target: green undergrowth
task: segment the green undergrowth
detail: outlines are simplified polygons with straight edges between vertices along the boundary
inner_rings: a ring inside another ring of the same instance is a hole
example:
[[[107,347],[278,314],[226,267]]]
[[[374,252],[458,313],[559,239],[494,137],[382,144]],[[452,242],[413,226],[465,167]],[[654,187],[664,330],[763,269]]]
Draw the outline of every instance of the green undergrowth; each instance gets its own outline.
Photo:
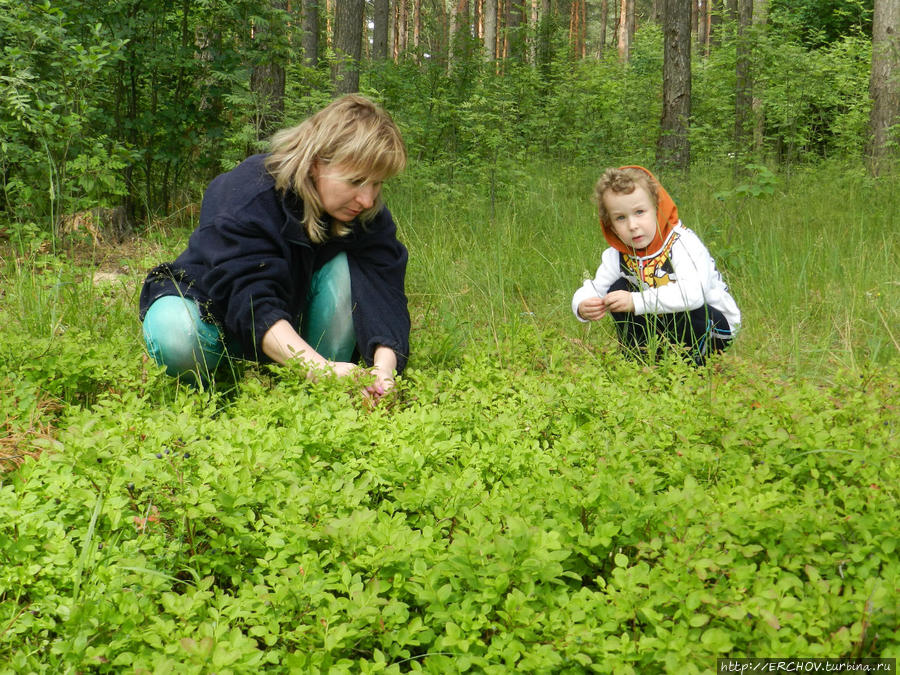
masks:
[[[59,382],[55,438],[0,482],[0,659],[2,672],[502,672],[712,672],[717,656],[899,656],[900,652],[898,533],[897,370],[835,374],[832,383],[783,377],[732,354],[698,370],[665,355],[651,365],[625,359],[616,351],[519,323],[448,365],[439,364],[444,345],[420,333],[421,354],[401,379],[396,396],[372,411],[344,382],[309,383],[293,372],[247,367],[238,381],[223,379],[205,393],[178,386],[141,362],[139,347],[121,345],[123,356]],[[3,412],[23,420],[56,370],[23,357],[29,346],[7,335],[1,348]],[[58,339],[57,369],[72,368],[78,360],[66,350],[92,352],[75,331]],[[90,397],[81,378],[95,378]],[[109,358],[116,344],[97,347]]]
[[[239,365],[203,392],[177,384],[146,360],[135,305],[144,269],[182,248],[187,231],[163,232],[114,277],[97,277],[91,263],[40,253],[40,243],[3,253],[0,280],[0,673],[510,672],[714,672],[717,656],[900,657],[900,560],[897,531],[900,376],[897,283],[884,271],[896,269],[898,250],[890,225],[899,205],[892,183],[870,184],[857,175],[752,176],[736,187],[714,172],[670,185],[684,220],[708,241],[742,308],[745,324],[734,348],[699,370],[664,352],[643,363],[620,355],[609,324],[582,326],[571,316],[570,295],[597,263],[602,246],[587,198],[595,171],[566,169],[554,175],[536,170],[517,186],[498,186],[489,203],[485,186],[458,186],[459,194],[428,193],[414,174],[391,186],[388,198],[411,254],[408,278],[413,354],[393,396],[370,410],[354,385],[330,381],[310,383],[291,369]]]

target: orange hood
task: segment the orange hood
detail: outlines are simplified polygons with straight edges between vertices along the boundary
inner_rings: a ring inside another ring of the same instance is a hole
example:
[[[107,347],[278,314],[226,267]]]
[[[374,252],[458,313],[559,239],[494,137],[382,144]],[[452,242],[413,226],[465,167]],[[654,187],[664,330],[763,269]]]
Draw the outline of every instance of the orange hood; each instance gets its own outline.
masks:
[[[626,246],[611,228],[607,228],[601,221],[601,226],[606,240],[610,246],[624,254],[642,256],[654,253],[660,249],[673,228],[678,224],[679,218],[676,206],[674,202],[653,174],[645,168],[637,165],[619,167],[623,169],[629,168],[641,170],[648,174],[657,187],[658,196],[657,217],[657,231],[651,243],[645,248],[635,250]]]

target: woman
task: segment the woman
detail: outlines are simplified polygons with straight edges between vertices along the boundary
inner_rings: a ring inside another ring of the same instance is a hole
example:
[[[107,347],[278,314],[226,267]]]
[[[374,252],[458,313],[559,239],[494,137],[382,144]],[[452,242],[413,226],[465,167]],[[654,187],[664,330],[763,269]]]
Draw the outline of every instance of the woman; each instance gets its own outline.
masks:
[[[140,312],[148,353],[172,375],[208,381],[225,354],[264,362],[300,360],[311,378],[325,371],[342,377],[359,371],[354,362],[361,356],[376,377],[369,391],[377,400],[393,386],[393,376],[403,370],[408,355],[410,324],[404,285],[408,251],[396,238],[396,226],[381,199],[382,182],[403,170],[407,156],[399,130],[386,112],[364,97],[350,94],[336,100],[304,122],[274,135],[270,154],[252,156],[231,171],[214,178],[204,195],[198,228],[191,234],[187,248],[174,262],[158,266],[149,273],[140,296]]]

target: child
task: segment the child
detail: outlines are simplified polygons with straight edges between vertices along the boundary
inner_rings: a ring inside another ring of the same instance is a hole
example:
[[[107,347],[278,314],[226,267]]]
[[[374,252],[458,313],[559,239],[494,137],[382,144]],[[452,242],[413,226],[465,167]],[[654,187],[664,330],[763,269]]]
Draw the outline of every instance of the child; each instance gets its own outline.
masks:
[[[675,204],[653,175],[641,166],[607,169],[594,188],[603,233],[610,247],[605,250],[595,277],[586,281],[574,294],[571,308],[581,322],[601,320],[608,312],[615,323],[620,343],[627,348],[644,349],[651,335],[658,335],[686,348],[696,364],[703,364],[708,354],[723,350],[730,345],[740,326],[740,312],[707,249],[695,233],[681,224]]]

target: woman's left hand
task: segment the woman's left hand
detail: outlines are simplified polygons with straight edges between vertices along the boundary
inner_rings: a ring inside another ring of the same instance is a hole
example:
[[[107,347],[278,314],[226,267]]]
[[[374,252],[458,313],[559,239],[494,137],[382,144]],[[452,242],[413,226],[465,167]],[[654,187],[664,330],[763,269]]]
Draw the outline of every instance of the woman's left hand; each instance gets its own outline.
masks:
[[[375,376],[375,382],[366,387],[366,394],[376,402],[385,396],[395,385],[395,381],[392,373],[385,373],[376,367],[371,371]]]
[[[396,356],[392,349],[384,346],[380,346],[376,348],[373,361],[374,365],[370,372],[375,376],[375,381],[366,387],[364,394],[374,405],[392,390],[395,384],[394,375],[397,363]]]

